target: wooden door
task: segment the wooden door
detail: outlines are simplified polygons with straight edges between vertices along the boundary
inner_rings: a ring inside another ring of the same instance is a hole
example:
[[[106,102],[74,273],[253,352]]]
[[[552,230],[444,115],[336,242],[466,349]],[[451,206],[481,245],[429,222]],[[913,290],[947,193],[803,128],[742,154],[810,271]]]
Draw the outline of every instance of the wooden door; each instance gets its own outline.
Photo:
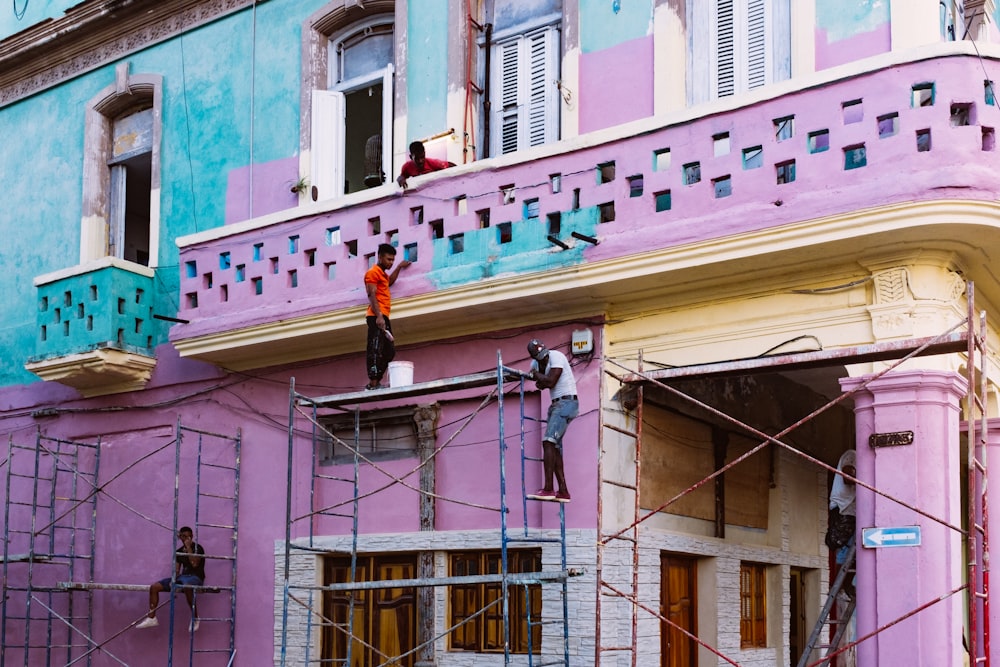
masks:
[[[694,635],[697,635],[696,620],[697,616],[696,599],[696,559],[670,554],[661,554],[661,615],[673,623]],[[661,621],[661,667],[697,667],[698,644],[669,623]]]

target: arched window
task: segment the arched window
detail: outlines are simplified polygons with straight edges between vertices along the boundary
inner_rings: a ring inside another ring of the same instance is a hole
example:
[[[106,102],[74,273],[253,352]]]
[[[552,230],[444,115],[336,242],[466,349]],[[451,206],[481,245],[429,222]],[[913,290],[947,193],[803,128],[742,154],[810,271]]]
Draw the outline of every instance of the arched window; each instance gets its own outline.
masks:
[[[311,86],[309,110],[309,171],[318,199],[328,199],[385,183],[391,171],[395,58],[394,17],[391,2],[373,2],[365,15],[348,21],[348,13],[336,3],[333,8],[318,14],[310,23],[306,31],[307,49],[314,58],[304,66],[304,85]]]
[[[158,237],[157,198],[159,191],[160,99],[161,77],[154,75],[129,75],[127,63],[118,67],[115,83],[99,93],[88,103],[85,130],[84,194],[81,228],[81,263],[109,256],[147,266],[157,265]]]

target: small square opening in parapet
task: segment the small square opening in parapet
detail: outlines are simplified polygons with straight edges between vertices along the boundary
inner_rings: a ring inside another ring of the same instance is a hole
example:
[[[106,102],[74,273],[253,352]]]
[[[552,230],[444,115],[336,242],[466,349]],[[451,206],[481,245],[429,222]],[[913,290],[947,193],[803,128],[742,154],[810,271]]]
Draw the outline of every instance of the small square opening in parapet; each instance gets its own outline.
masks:
[[[404,245],[403,252],[403,259],[407,261],[414,262],[418,261],[418,245],[419,244],[415,243]]]
[[[654,194],[655,202],[655,208],[656,212],[669,211],[671,208],[672,203],[670,190],[665,190]]]
[[[970,103],[953,103],[950,108],[950,125],[953,127],[967,126],[975,124],[974,113],[974,106]]]
[[[867,163],[866,148],[864,144],[859,145],[844,147],[844,170],[850,170],[865,167]]]
[[[498,242],[501,244],[511,243],[512,239],[512,225],[509,221],[504,223],[500,223],[497,227]]]
[[[449,249],[451,254],[459,254],[464,252],[464,234],[460,233],[449,237]]]
[[[807,138],[807,148],[809,153],[813,154],[828,151],[830,146],[830,139],[829,130],[825,129],[808,133]]]
[[[243,282],[245,279],[245,265],[241,265],[236,266],[235,277],[235,282]]]
[[[712,180],[714,193],[716,198],[722,198],[730,196],[732,192],[731,176],[727,175]]]
[[[629,193],[630,198],[641,197],[643,193],[643,177],[641,174],[628,177]]]
[[[523,218],[527,220],[540,217],[540,204],[537,198],[523,200]]]
[[[455,214],[460,216],[466,214],[468,210],[468,201],[466,195],[460,195],[455,198]]]
[[[899,119],[897,111],[877,117],[878,134],[880,139],[886,138],[894,136],[898,133]]]
[[[911,107],[914,108],[924,107],[933,105],[935,100],[935,84],[932,82],[925,82],[914,85],[911,90]]]
[[[720,157],[729,154],[731,150],[730,137],[729,131],[713,135],[713,153],[715,157]]]
[[[555,212],[547,214],[548,232],[549,235],[558,235],[561,231],[561,212]]]
[[[787,184],[795,181],[796,177],[796,165],[794,160],[791,160],[775,164],[776,174],[776,184]]]
[[[863,103],[862,98],[848,101],[842,103],[842,115],[844,125],[853,124],[862,122],[864,118]]]
[[[603,203],[598,206],[600,214],[599,219],[599,223],[605,223],[615,221],[615,205],[613,201],[611,202]]]
[[[429,227],[431,232],[431,238],[436,239],[440,239],[444,238],[444,232],[443,219],[437,219],[429,223]]]
[[[341,236],[341,231],[339,227],[326,228],[325,241],[328,246],[340,245],[342,243]],[[259,261],[259,257],[254,258]]]
[[[664,148],[653,151],[653,170],[657,172],[665,171],[669,169],[671,164],[671,153],[670,148]]]
[[[252,261],[257,262],[261,261],[262,257],[263,244],[264,243],[260,242],[253,245],[252,256]],[[328,228],[327,233],[331,232]]]
[[[616,177],[616,166],[614,161],[610,161],[598,165],[597,172],[598,179],[597,180],[598,184],[608,183],[614,181]]]
[[[742,162],[744,171],[762,167],[763,163],[763,150],[762,146],[753,146],[742,150]]]
[[[683,181],[685,185],[691,185],[701,181],[700,162],[694,162],[683,165]]]
[[[490,215],[491,209],[483,209],[476,211],[479,223],[479,227],[482,229],[490,227]]]
[[[916,131],[916,143],[918,152],[927,152],[931,150],[931,132],[929,128],[926,128]]]
[[[549,177],[551,192],[554,194],[561,192],[561,174],[550,174]]]
[[[515,199],[516,187],[512,184],[507,185],[500,186],[501,204],[506,205],[514,203]]]
[[[982,151],[995,151],[995,130],[991,127],[982,127]]]
[[[380,234],[381,230],[381,222],[379,216],[376,216],[368,220],[369,232],[369,236],[374,236]]]
[[[984,81],[984,100],[986,105],[991,106],[995,106],[995,93],[994,82],[988,79]]]
[[[410,208],[410,215],[411,225],[415,225],[414,226],[423,224],[424,220],[424,211],[422,206]]]
[[[791,139],[794,135],[794,115],[790,115],[774,119],[773,124],[775,139],[779,142]]]

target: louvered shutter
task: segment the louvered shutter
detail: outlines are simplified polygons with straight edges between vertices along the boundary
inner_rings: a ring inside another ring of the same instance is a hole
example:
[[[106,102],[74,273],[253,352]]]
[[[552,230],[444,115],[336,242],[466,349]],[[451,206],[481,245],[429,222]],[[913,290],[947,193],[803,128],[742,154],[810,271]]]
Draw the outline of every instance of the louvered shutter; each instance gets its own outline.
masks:
[[[765,0],[748,0],[747,14],[746,63],[746,89],[752,89],[760,87],[768,83],[768,26],[766,6]]]
[[[736,89],[736,55],[737,47],[736,40],[734,8],[734,0],[719,0],[717,5],[716,28],[716,94],[720,97],[733,95]]]
[[[519,38],[499,46],[499,56],[500,69],[499,76],[501,93],[499,101],[499,121],[496,125],[499,132],[499,154],[505,154],[518,149],[519,121],[521,110],[520,79],[520,56],[522,39]]]
[[[558,74],[559,33],[553,27],[527,34],[497,44],[495,54],[496,69],[493,74],[493,96],[494,102],[492,150],[493,155],[504,154],[553,141],[558,138],[559,95],[556,81]]]

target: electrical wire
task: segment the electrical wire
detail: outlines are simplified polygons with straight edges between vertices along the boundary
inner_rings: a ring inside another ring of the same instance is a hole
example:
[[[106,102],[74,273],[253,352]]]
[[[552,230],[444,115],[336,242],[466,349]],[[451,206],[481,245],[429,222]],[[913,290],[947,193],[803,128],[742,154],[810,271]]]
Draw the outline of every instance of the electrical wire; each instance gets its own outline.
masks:
[[[17,0],[13,0],[13,9],[14,15],[17,21],[22,21],[28,8],[29,0],[24,0],[24,4],[21,10],[19,12],[17,5]]]

